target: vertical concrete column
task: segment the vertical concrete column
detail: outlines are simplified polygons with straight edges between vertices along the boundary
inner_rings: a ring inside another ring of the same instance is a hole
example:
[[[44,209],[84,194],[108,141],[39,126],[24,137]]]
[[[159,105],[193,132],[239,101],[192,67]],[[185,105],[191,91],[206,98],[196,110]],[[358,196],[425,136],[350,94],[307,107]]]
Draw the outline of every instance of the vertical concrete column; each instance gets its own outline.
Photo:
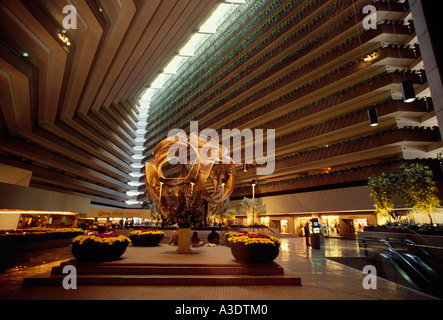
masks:
[[[416,32],[418,39],[421,52],[432,97],[438,123],[440,128],[440,132],[443,138],[443,88],[441,72],[441,58],[438,54],[442,47],[438,47],[441,40],[434,38],[439,35],[434,33],[439,31],[438,30],[434,30],[433,23],[441,24],[440,20],[431,19],[431,15],[436,13],[428,6],[432,6],[431,1],[436,8],[437,1],[408,0],[409,2]]]

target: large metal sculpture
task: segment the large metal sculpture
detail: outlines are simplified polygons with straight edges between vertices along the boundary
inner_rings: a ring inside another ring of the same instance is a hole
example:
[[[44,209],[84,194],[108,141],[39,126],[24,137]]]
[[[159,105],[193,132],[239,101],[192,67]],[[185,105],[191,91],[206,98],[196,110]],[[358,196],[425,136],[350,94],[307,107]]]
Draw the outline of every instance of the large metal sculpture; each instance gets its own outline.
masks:
[[[167,218],[172,205],[167,196],[172,192],[182,192],[186,194],[194,192],[199,192],[202,198],[208,202],[208,206],[214,214],[221,204],[223,210],[223,202],[227,200],[234,190],[235,186],[235,167],[227,149],[212,138],[193,133],[189,136],[181,136],[169,137],[158,144],[153,151],[154,160],[146,165],[146,184],[149,201],[156,203],[157,210],[161,214],[163,219]],[[171,167],[171,165],[180,169],[178,177],[166,177],[163,172],[164,167]]]

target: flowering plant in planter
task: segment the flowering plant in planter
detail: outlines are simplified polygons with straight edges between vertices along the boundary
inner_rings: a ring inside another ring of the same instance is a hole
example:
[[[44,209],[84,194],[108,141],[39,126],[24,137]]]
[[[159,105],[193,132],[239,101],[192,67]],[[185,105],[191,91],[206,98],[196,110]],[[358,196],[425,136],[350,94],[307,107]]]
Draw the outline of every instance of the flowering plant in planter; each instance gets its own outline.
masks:
[[[78,236],[72,240],[72,253],[77,260],[84,261],[108,261],[117,259],[125,252],[127,247],[131,241],[129,238],[113,233],[109,234],[97,234],[86,236]]]
[[[205,201],[201,196],[201,192],[193,192],[190,196],[186,196],[184,192],[180,192],[178,196],[170,195],[173,205],[167,219],[170,225],[178,224],[179,228],[189,228],[193,226],[203,225],[205,218],[205,212],[204,207]]]
[[[233,232],[227,239],[231,248],[231,252],[236,259],[241,262],[254,263],[268,263],[273,261],[279,254],[280,242],[276,237],[248,232]]]
[[[131,241],[134,246],[157,246],[165,236],[165,233],[156,229],[142,229],[140,230],[134,231],[129,234]]]
[[[241,230],[237,230],[237,231],[226,232],[224,235],[224,239],[225,239],[227,245],[230,246],[229,238],[234,237],[238,237],[243,236],[249,233],[246,231]]]
[[[229,237],[227,239],[232,246],[242,246],[257,245],[255,244],[262,245],[267,245],[272,246],[278,248],[280,247],[280,241],[275,237],[261,234],[249,233],[239,233],[235,232]]]

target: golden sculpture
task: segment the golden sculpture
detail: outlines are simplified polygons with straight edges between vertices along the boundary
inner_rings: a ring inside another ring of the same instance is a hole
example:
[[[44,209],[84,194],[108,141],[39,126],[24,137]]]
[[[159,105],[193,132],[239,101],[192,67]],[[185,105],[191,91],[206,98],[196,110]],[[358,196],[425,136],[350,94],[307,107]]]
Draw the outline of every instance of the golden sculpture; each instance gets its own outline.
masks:
[[[182,137],[168,138],[162,141],[154,148],[153,153],[154,158],[152,162],[146,164],[146,184],[149,201],[156,203],[157,209],[164,219],[167,217],[170,210],[170,203],[168,199],[169,192],[183,192],[188,195],[194,191],[201,193],[201,197],[207,201],[214,214],[220,204],[223,210],[223,202],[227,200],[234,190],[235,186],[235,167],[232,159],[229,155],[229,151],[212,138],[199,135],[193,132],[189,137]],[[180,173],[178,177],[165,177],[163,171],[164,166],[170,166],[171,164],[180,168]]]

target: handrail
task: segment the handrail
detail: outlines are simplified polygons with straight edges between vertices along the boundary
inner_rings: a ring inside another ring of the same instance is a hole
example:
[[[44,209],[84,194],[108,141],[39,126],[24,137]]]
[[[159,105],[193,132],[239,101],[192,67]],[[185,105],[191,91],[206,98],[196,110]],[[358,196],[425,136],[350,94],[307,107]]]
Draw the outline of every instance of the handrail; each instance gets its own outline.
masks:
[[[414,266],[403,256],[397,251],[391,243],[391,241],[375,238],[358,238],[366,242],[374,242],[383,244],[389,248],[387,249],[398,257],[409,267],[423,280],[425,281],[428,286],[441,295],[443,291],[438,287],[431,281],[421,272]],[[420,245],[416,245],[413,241],[406,239],[399,239],[402,240],[409,240],[404,242],[408,245],[415,246],[422,250],[433,259],[436,260],[436,259],[423,249],[422,249]],[[437,247],[425,246],[428,247],[442,249],[442,248]],[[392,240],[396,238],[387,238]]]
[[[402,246],[403,245],[410,246],[419,249],[421,253],[425,255],[427,258],[440,265],[443,267],[443,262],[435,257],[426,250],[425,249],[439,250],[443,250],[443,247],[438,247],[426,245],[419,245],[417,244],[413,241],[409,239],[401,238],[396,238],[388,237],[387,240],[390,241],[395,240],[399,240]]]
[[[434,287],[432,282],[425,276],[415,267],[403,256],[392,246],[390,242],[386,240],[380,239],[380,242],[384,243],[387,247],[388,246],[390,252],[394,252],[397,256],[413,270],[428,284],[432,287]]]

